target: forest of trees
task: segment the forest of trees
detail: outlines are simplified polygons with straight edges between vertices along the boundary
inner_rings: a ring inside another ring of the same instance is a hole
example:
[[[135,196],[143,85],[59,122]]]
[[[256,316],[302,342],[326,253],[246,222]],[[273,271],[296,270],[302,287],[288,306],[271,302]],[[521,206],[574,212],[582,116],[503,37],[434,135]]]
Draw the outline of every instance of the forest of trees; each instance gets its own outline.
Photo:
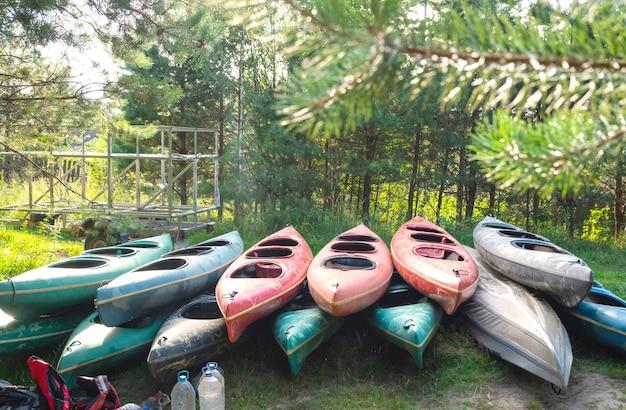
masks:
[[[590,239],[609,239],[623,235],[625,227],[626,124],[626,5],[617,1],[589,2],[563,10],[541,3],[489,0],[420,2],[404,1],[294,1],[216,5],[206,1],[142,0],[119,1],[93,0],[74,4],[72,0],[27,3],[11,0],[2,2],[4,11],[0,21],[0,144],[17,149],[64,144],[62,128],[93,129],[105,134],[118,124],[160,124],[217,128],[223,161],[221,169],[223,213],[238,219],[253,215],[279,215],[282,219],[314,217],[331,213],[395,223],[417,214],[460,222],[490,213],[530,227],[553,226]],[[102,85],[103,99],[90,98],[88,89],[74,83],[67,64],[44,60],[39,50],[55,40],[79,46],[83,38],[68,30],[66,21],[89,21],[92,36],[106,43],[125,69],[117,81]],[[182,178],[178,191],[182,202],[186,201],[189,181]],[[177,142],[179,153],[190,149],[182,136]]]

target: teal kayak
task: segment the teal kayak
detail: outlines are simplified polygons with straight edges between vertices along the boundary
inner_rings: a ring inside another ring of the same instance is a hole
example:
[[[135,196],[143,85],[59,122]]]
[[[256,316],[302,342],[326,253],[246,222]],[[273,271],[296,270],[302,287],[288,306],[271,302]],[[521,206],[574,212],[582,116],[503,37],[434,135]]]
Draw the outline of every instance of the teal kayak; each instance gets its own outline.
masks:
[[[86,375],[92,376],[102,374],[104,370],[127,363],[134,358],[141,355],[144,360],[155,336],[172,311],[169,310],[138,318],[120,327],[108,327],[101,323],[97,311],[94,311],[79,324],[71,335],[62,351],[56,368],[70,388],[74,388],[77,376]]]
[[[617,351],[626,352],[626,302],[605,288],[598,282],[594,282],[592,289],[586,297],[575,308],[566,308],[554,304],[566,327],[571,331],[577,332]]]
[[[423,353],[434,335],[442,319],[442,309],[425,297],[404,283],[393,283],[377,303],[368,311],[367,319],[377,332],[390,342],[410,353],[419,368],[423,368]]]
[[[64,341],[82,320],[87,312],[94,308],[90,306],[83,306],[85,307],[75,308],[70,311],[61,313],[54,316],[48,316],[28,321],[18,321],[11,318],[0,325],[0,354],[6,354],[25,351],[28,352]]]
[[[307,292],[293,300],[284,311],[277,316],[274,322],[273,331],[276,340],[287,356],[291,371],[294,375],[299,373],[307,356],[320,345],[330,339],[344,323],[347,319],[333,316],[318,308]]]
[[[120,276],[97,290],[95,304],[103,323],[109,326],[118,326],[161,307],[188,300],[201,293],[211,290],[225,270],[243,252],[243,242],[238,232],[235,231],[209,239],[196,245],[168,253],[162,257]]]
[[[20,274],[12,278],[0,282],[0,308],[16,320],[29,320],[36,319],[43,315],[48,315],[71,306],[92,302],[98,288],[105,281],[109,281],[135,268],[158,258],[172,249],[172,242],[168,233],[159,236],[132,241],[116,246],[88,250],[80,255]]]

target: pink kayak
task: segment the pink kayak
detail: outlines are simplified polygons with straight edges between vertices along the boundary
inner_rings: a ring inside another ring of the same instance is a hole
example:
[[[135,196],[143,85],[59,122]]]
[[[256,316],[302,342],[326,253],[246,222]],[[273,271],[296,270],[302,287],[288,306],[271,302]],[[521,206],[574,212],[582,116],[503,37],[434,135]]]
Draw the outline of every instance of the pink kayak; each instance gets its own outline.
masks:
[[[424,295],[439,303],[448,315],[454,314],[459,305],[471,297],[477,286],[479,275],[477,267],[472,258],[461,244],[453,237],[443,229],[425,219],[418,216],[402,225],[394,235],[391,242],[391,249],[394,265],[404,280]]]
[[[363,310],[376,302],[385,292],[391,279],[393,268],[390,252],[383,240],[362,224],[341,234],[325,246],[316,256],[310,266],[307,275],[309,289],[313,298],[321,309],[335,316],[347,316]]]
[[[217,302],[226,322],[228,337],[231,342],[236,342],[247,327],[257,320],[270,314],[287,303],[300,292],[309,265],[313,257],[309,246],[304,239],[291,225],[265,238],[253,246],[236,260],[225,272],[216,286],[216,294]]]

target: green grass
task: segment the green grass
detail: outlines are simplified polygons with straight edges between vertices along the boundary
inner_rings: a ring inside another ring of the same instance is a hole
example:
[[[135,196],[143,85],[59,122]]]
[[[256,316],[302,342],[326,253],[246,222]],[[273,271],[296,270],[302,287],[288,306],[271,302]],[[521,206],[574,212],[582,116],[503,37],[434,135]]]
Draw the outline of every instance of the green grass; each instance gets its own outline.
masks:
[[[4,279],[38,267],[46,265],[54,261],[78,254],[83,250],[82,243],[73,241],[66,235],[54,234],[50,231],[49,235],[44,234],[42,230],[33,230],[17,229],[0,225],[0,278]]]
[[[227,378],[227,401],[229,408],[265,408],[269,407],[310,409],[329,408],[382,408],[397,409],[421,407],[486,407],[472,399],[472,393],[507,377],[531,386],[541,386],[543,381],[491,355],[468,334],[461,317],[447,317],[426,352],[424,369],[418,370],[407,353],[382,341],[358,316],[350,319],[346,326],[328,343],[323,345],[309,356],[300,375],[291,376],[286,359],[271,335],[271,318],[257,323],[254,336],[220,361]],[[25,270],[80,251],[81,243],[30,231],[0,229],[3,274],[10,276]],[[555,238],[555,242],[571,250],[589,263],[594,270],[597,279],[620,296],[626,297],[624,250],[579,240]],[[159,387],[153,382],[143,361],[139,359],[128,367],[110,370],[108,374],[125,401],[139,401],[153,394]],[[576,368],[604,373],[615,377],[626,378],[626,361],[577,337],[572,337]],[[357,223],[353,218],[340,219],[327,217],[295,225],[316,252],[334,236]],[[284,225],[276,220],[261,220],[249,221],[239,229],[247,247]],[[0,359],[0,377],[16,382],[28,382],[24,354]],[[466,244],[471,244],[471,226],[446,226],[450,231]],[[397,226],[376,223],[371,227],[386,240],[390,239]],[[220,223],[212,236],[234,229],[233,223]],[[37,353],[52,361],[58,354],[58,348]],[[196,243],[207,236],[198,233],[189,240]],[[527,406],[534,409],[537,403],[530,401]],[[168,393],[170,386],[159,386]]]

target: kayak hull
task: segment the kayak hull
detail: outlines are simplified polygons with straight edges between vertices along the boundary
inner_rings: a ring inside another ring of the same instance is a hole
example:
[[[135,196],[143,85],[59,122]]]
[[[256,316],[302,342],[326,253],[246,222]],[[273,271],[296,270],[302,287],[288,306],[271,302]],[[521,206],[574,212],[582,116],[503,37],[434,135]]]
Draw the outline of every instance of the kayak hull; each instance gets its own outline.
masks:
[[[525,231],[513,225],[505,223],[494,218],[487,217],[474,228],[473,237],[475,246],[483,261],[507,277],[519,283],[546,293],[559,303],[566,307],[576,306],[588,294],[593,282],[593,275],[591,269],[579,258],[542,237]]]
[[[253,246],[237,259],[225,272],[216,287],[217,302],[226,322],[228,337],[231,342],[236,342],[248,326],[260,319],[271,314],[284,305],[299,293],[306,275],[306,270],[312,259],[312,252],[304,239],[291,225],[265,238]]]
[[[164,306],[183,301],[203,292],[211,290],[228,266],[241,254],[243,243],[238,232],[234,231],[187,248],[168,253],[159,259],[142,266],[119,277],[97,290],[95,305],[103,323],[109,326],[118,326]]]
[[[596,282],[585,299],[574,308],[565,309],[555,304],[557,310],[568,330],[576,332],[621,352],[626,353],[626,302]]]
[[[413,358],[418,368],[422,369],[424,352],[435,334],[441,322],[443,314],[442,309],[436,304],[416,292],[405,284],[392,284],[386,293],[377,304],[368,311],[367,319],[374,329],[386,340],[409,353]]]
[[[346,319],[334,317],[314,305],[309,304],[305,306],[294,306],[279,314],[274,321],[273,332],[275,339],[287,357],[291,372],[295,375],[300,373],[305,360],[311,352],[331,338],[344,324]]]
[[[167,384],[176,379],[176,376],[181,369],[197,370],[205,363],[218,357],[229,351],[232,345],[228,341],[225,321],[220,312],[214,295],[202,294],[171,315],[163,325],[154,339],[147,360],[148,367],[153,377],[162,383]]]
[[[547,302],[534,296],[522,286],[509,280],[484,264],[474,249],[468,248],[469,252],[474,256],[481,273],[481,278],[474,297],[461,307],[461,312],[465,315],[472,335],[482,344],[505,360],[561,388],[567,388],[572,362],[572,351],[568,335],[559,318]]]
[[[156,334],[169,315],[165,312],[143,317],[124,327],[108,327],[100,322],[97,311],[93,311],[76,328],[66,343],[56,367],[69,388],[73,388],[76,384],[76,377],[83,375],[95,376],[108,369],[125,364],[138,356],[146,354]]]
[[[422,294],[440,304],[448,315],[453,314],[459,306],[473,295],[477,285],[479,274],[476,265],[471,257],[459,242],[442,228],[418,216],[402,225],[394,235],[391,242],[391,252],[395,267],[406,282]]]
[[[307,276],[308,287],[313,298],[319,307],[326,312],[337,317],[345,317],[366,309],[377,301],[384,293],[390,282],[393,270],[393,266],[390,253],[384,241],[368,228],[362,224],[339,235],[326,245],[316,256],[308,269]]]
[[[0,354],[7,354],[19,352],[32,352],[38,349],[62,342],[69,336],[91,308],[82,307],[56,316],[42,317],[37,319],[28,321],[18,321],[12,320],[0,328]]]
[[[71,306],[92,302],[98,288],[103,282],[111,280],[143,264],[158,258],[172,249],[172,242],[168,233],[159,236],[132,241],[116,246],[89,250],[78,256],[32,270],[0,282],[0,309],[17,320],[29,320],[36,319],[40,316],[54,313]]]

